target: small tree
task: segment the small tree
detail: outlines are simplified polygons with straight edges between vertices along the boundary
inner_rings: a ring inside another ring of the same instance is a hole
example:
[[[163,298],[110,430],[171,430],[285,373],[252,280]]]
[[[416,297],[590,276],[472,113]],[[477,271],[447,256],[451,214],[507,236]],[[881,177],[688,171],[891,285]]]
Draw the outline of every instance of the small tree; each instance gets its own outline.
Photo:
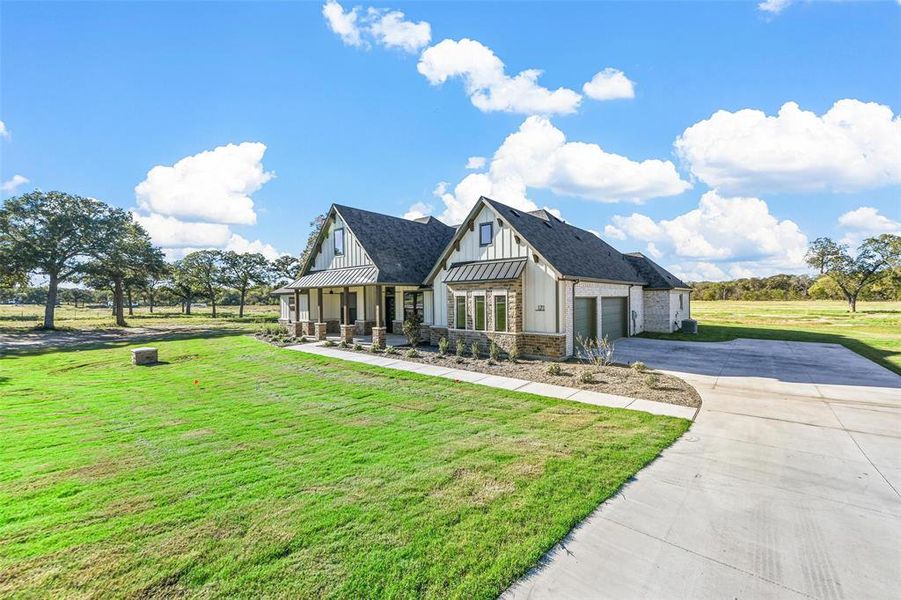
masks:
[[[190,253],[183,260],[183,266],[186,270],[188,276],[194,284],[209,301],[211,305],[213,318],[217,317],[217,301],[222,291],[224,280],[222,268],[222,252],[217,250],[203,250]]]
[[[170,269],[170,275],[165,289],[180,301],[182,308],[182,312],[187,315],[192,314],[192,306],[194,299],[200,292],[200,291],[189,267],[182,258],[181,260],[175,262]]]
[[[827,238],[820,238],[813,243],[807,257],[808,264],[813,267],[823,269],[840,289],[848,303],[849,312],[855,313],[858,297],[864,288],[899,262],[901,255],[901,236],[890,234],[883,234],[879,236],[868,238],[859,246],[857,255],[853,258],[849,253],[846,245],[836,244]],[[823,254],[817,248],[829,248],[828,253]]]
[[[102,240],[102,222],[109,215],[110,207],[99,201],[56,191],[46,192],[36,191],[7,199],[0,208],[0,271],[5,279],[23,279],[25,275],[33,273],[44,275],[49,279],[43,324],[44,329],[53,329],[59,283],[75,278],[81,272],[84,262],[95,254]]]
[[[271,265],[261,253],[245,253],[239,254],[231,250],[222,255],[224,282],[238,290],[240,296],[239,305],[239,317],[244,317],[244,308],[247,292],[251,285],[265,283],[270,279]]]
[[[420,339],[421,331],[422,319],[418,314],[414,314],[411,318],[404,321],[402,326],[404,335],[412,346],[417,346]]]
[[[296,257],[288,255],[283,255],[270,262],[270,270],[274,278],[277,285],[285,285],[293,281],[298,278],[301,265],[300,260]]]

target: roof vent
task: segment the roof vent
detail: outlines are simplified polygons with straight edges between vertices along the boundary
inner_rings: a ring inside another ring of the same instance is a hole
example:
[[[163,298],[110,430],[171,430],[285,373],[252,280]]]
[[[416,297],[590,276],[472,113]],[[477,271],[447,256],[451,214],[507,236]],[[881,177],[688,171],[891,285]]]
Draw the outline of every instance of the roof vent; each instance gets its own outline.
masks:
[[[580,237],[578,234],[575,234],[575,238],[580,241],[582,241],[581,235]]]
[[[551,223],[547,221],[544,221],[544,223],[548,228],[552,228]]]
[[[518,217],[520,216],[516,211],[511,208],[510,210],[509,208],[510,213],[514,214],[512,215]]]

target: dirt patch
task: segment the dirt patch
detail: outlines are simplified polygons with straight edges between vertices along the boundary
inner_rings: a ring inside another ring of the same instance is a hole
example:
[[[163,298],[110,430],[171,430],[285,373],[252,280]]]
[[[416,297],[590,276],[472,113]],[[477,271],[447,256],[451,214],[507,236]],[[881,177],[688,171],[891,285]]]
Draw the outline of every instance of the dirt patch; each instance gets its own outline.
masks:
[[[555,362],[532,359],[520,359],[515,363],[508,360],[492,361],[486,358],[476,359],[469,357],[460,358],[454,355],[441,356],[433,347],[422,347],[417,349],[418,357],[412,358],[403,353],[388,356],[391,358],[526,380],[594,391],[604,393],[699,408],[701,401],[700,396],[692,386],[680,378],[648,369],[639,371],[626,365],[615,364],[601,367],[574,360]],[[594,383],[587,383],[582,378],[582,373],[592,373]],[[559,365],[559,374],[548,374],[549,365]],[[348,348],[344,351],[369,353],[368,349],[357,351]]]

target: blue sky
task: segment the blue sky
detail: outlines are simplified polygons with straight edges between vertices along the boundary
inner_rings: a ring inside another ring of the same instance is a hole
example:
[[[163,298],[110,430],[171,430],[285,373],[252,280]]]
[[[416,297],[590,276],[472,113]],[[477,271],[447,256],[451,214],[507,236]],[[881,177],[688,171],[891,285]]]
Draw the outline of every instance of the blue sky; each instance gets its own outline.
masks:
[[[33,188],[64,190],[132,209],[171,257],[204,246],[296,253],[303,246],[311,218],[336,202],[398,215],[430,213],[453,222],[482,193],[524,208],[548,206],[579,227],[594,230],[622,250],[641,250],[690,280],[804,271],[801,256],[808,240],[825,234],[854,244],[867,235],[901,229],[901,7],[897,2],[770,2],[766,11],[754,3],[443,3],[335,4],[282,2],[208,3],[149,2],[69,3],[4,2],[0,7],[0,171],[5,197]],[[470,157],[484,157],[484,166],[466,169]],[[597,86],[583,88],[599,72]]]

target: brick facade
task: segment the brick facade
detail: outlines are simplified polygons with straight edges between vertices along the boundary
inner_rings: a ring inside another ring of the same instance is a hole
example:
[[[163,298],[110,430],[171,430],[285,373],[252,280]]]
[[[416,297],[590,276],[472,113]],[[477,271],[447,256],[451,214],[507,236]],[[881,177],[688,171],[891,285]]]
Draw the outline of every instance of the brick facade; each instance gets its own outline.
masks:
[[[373,327],[371,332],[372,334],[372,344],[378,348],[384,348],[386,344],[387,327]]]
[[[328,329],[328,324],[323,322],[319,322],[314,324],[314,335],[317,340],[325,340]]]

